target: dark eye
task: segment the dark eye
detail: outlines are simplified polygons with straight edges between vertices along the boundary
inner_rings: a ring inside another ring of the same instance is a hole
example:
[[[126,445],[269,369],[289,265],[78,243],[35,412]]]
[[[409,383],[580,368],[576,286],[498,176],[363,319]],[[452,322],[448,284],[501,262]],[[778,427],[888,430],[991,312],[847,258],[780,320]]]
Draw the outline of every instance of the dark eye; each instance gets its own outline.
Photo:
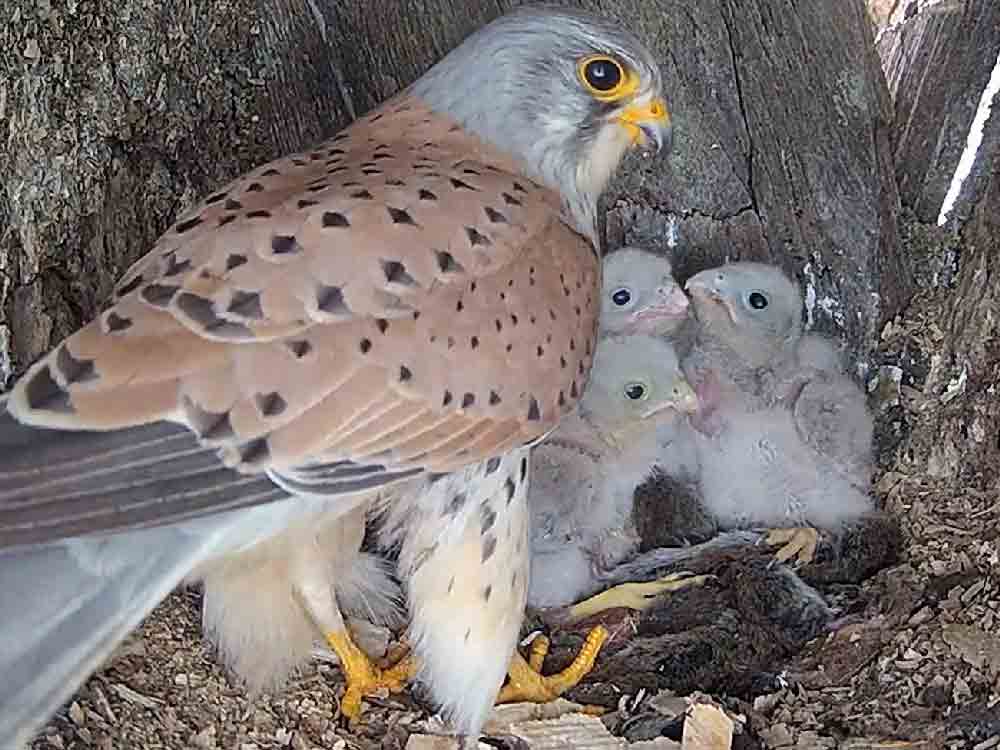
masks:
[[[646,386],[640,383],[628,383],[624,389],[624,393],[627,398],[631,400],[642,400],[646,395]]]
[[[632,300],[632,296],[630,290],[626,288],[619,288],[612,295],[613,302],[618,306],[625,306]]]
[[[768,304],[768,301],[765,295],[759,292],[753,292],[749,295],[748,302],[753,309],[760,310],[766,308]]]
[[[622,88],[625,81],[625,73],[621,65],[613,59],[604,55],[595,56],[584,61],[580,69],[580,75],[584,83],[592,93],[604,96],[614,95]]]

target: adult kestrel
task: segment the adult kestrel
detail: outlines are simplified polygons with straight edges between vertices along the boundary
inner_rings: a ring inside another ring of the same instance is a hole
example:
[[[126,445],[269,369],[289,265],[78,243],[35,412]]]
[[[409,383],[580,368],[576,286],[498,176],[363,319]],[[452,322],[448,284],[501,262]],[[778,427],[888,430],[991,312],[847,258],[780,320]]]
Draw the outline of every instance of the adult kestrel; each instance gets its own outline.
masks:
[[[659,147],[668,141],[669,125],[657,64],[641,43],[620,27],[578,10],[527,8],[506,15],[476,33],[404,91],[321,145],[253,169],[185,213],[125,275],[107,309],[28,370],[10,393],[0,435],[0,746],[26,740],[176,583],[322,513],[354,511],[380,493],[399,541],[412,618],[410,636],[422,677],[459,732],[477,733],[500,685],[521,623],[528,565],[526,495],[530,448],[571,410],[587,385],[601,305],[596,201],[624,153],[635,145]],[[344,627],[327,571],[304,549],[293,566],[296,596],[342,659],[355,696],[386,680],[360,653]]]

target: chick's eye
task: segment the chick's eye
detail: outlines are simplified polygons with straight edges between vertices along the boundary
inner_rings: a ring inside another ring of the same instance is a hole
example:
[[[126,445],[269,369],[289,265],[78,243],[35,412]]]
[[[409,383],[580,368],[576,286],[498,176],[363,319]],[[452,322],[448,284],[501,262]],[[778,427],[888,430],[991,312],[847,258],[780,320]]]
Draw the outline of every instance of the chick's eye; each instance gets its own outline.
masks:
[[[620,307],[629,304],[632,299],[632,295],[629,289],[625,288],[619,288],[613,292],[612,297],[614,304]]]
[[[624,395],[631,400],[642,400],[646,395],[647,391],[646,386],[640,383],[628,383],[624,389]]]
[[[583,82],[591,93],[602,98],[613,97],[619,94],[624,89],[626,81],[626,74],[621,64],[608,56],[598,55],[583,60],[580,66],[579,74]]]
[[[760,310],[766,308],[768,304],[768,301],[765,295],[759,292],[752,292],[748,298],[748,302],[753,309]]]

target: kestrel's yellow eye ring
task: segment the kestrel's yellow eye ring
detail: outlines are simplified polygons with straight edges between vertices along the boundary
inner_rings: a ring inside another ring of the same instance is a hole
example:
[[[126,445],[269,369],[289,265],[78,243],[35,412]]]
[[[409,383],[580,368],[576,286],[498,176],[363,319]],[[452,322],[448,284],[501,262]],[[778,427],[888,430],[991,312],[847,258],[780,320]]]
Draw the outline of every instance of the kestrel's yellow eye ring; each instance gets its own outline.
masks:
[[[624,65],[615,59],[607,55],[594,55],[583,58],[579,63],[578,68],[579,78],[591,95],[602,101],[613,101],[635,90],[637,86],[636,76],[627,71]]]

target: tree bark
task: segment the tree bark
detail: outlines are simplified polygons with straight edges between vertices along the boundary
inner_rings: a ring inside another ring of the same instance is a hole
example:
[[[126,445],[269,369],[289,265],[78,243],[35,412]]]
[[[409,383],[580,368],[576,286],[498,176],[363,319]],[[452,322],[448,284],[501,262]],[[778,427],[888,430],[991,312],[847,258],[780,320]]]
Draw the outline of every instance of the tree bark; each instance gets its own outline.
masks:
[[[97,0],[93,2],[8,0],[0,13],[0,113],[10,137],[0,142],[0,163],[5,164],[0,210],[5,230],[0,237],[0,381],[8,378],[96,313],[118,275],[146,251],[179,211],[220,183],[265,160],[329,135],[418,76],[464,36],[515,3],[505,0],[195,0],[182,4]],[[632,160],[608,196],[608,246],[638,241],[673,254],[681,277],[729,257],[776,260],[806,282],[811,324],[842,336],[859,363],[872,351],[880,323],[898,310],[911,288],[895,232],[896,197],[887,138],[889,112],[884,80],[871,51],[871,33],[862,0],[796,3],[789,0],[595,0],[580,3],[621,18],[651,45],[661,62],[678,136],[673,154],[654,160]]]
[[[966,138],[1000,50],[1000,6],[990,0],[970,0],[961,3],[941,2],[886,30],[879,38],[878,50],[883,62],[895,108],[894,157],[901,200],[922,222],[935,224],[966,143]],[[968,218],[984,187],[973,180],[966,182],[955,214],[950,217],[962,223]]]
[[[807,324],[844,339],[854,364],[863,372],[881,323],[900,309],[912,291],[911,273],[900,250],[896,229],[897,198],[889,147],[891,107],[878,61],[872,52],[870,24],[862,1],[797,3],[783,0],[712,0],[707,2],[645,3],[638,24],[657,43],[677,120],[677,148],[667,163],[627,171],[614,193],[609,224],[610,243],[639,242],[672,251],[681,278],[728,258],[751,258],[779,263],[802,281],[807,297]]]
[[[997,468],[1000,458],[1000,401],[996,392],[1000,379],[1000,161],[1000,97],[994,97],[992,115],[983,122],[981,143],[969,163],[969,173],[942,227],[936,227],[943,202],[954,177],[991,75],[1000,75],[1000,5],[990,0],[969,0],[963,4],[944,2],[929,6],[883,33],[879,46],[895,102],[896,120],[895,146],[897,170],[903,204],[912,214],[913,222],[929,241],[924,243],[927,291],[917,304],[942,311],[931,322],[941,328],[938,350],[925,352],[929,367],[922,387],[923,403],[904,453],[905,462],[932,477],[994,492],[998,489]]]
[[[993,493],[1000,491],[1000,392],[1000,227],[1000,152],[1000,139],[994,142],[991,168],[982,176],[983,192],[961,234],[963,250],[955,286],[945,307],[943,351],[933,360],[923,394],[936,402],[936,408],[926,411],[919,434],[934,438],[915,445],[912,456],[916,465],[926,465],[929,475]]]

